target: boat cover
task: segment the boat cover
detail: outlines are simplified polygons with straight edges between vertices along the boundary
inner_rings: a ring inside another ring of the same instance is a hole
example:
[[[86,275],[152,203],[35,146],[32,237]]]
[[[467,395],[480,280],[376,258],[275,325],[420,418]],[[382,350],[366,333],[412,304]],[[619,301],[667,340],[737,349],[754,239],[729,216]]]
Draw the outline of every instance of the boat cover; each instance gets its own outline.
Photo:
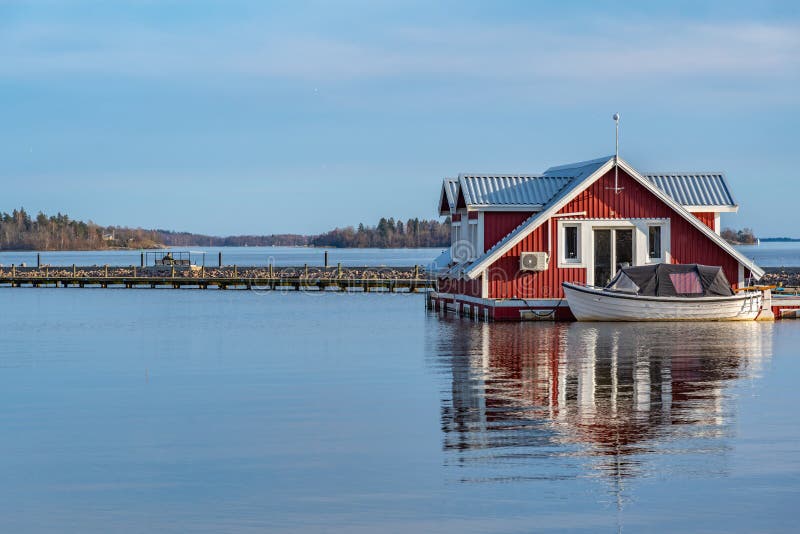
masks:
[[[644,296],[675,297],[691,297],[730,296],[734,293],[721,267],[695,264],[661,264],[622,268],[605,288],[609,290]]]

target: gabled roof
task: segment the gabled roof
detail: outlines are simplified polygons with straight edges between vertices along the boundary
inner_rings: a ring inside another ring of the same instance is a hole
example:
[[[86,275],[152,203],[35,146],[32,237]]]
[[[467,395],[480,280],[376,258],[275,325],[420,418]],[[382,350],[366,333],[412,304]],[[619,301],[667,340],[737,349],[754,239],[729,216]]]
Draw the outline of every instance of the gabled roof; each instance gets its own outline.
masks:
[[[439,215],[447,215],[450,213],[444,211],[445,202],[447,203],[450,212],[454,210],[456,201],[458,194],[458,178],[448,178],[450,177],[444,179],[439,201]]]
[[[563,188],[573,178],[569,177],[549,177],[538,175],[483,175],[461,174],[459,178],[459,184],[464,195],[465,203],[469,208],[479,208],[489,206],[524,206],[533,210],[545,204]]]
[[[726,208],[725,211],[735,211],[739,208],[736,203],[723,173],[646,173],[645,177],[662,190],[674,200],[691,211],[699,211],[705,207],[712,211],[718,211],[722,208]]]
[[[614,156],[606,156],[590,160],[551,167],[544,172],[544,176],[571,176],[580,179],[586,178],[606,163]]]
[[[544,206],[542,210],[528,218],[491,248],[463,269],[463,274],[469,278],[475,278],[527,235],[557,212],[575,196],[613,168],[616,159],[612,156],[589,161],[556,167],[547,170],[544,174],[569,174],[580,168],[580,178],[575,178]],[[633,178],[695,227],[753,273],[757,279],[764,275],[764,271],[736,250],[723,239],[647,178],[642,175],[620,157],[617,164]]]

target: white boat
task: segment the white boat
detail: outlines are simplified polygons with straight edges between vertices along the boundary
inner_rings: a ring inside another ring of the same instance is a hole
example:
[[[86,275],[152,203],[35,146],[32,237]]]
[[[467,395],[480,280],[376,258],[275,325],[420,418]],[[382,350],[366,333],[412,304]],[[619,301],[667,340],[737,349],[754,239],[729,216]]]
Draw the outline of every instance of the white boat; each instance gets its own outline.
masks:
[[[696,265],[659,264],[650,266],[623,268],[607,286],[602,288],[567,282],[562,284],[569,307],[577,320],[582,321],[737,321],[755,320],[762,308],[762,291],[746,291],[734,295],[721,268]]]

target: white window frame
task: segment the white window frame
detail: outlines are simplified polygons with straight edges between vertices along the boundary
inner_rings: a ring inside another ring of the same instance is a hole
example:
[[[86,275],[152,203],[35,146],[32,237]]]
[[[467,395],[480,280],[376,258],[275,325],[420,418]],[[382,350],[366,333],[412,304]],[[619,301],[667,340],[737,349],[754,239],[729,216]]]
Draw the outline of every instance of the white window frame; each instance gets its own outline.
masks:
[[[558,268],[585,268],[587,284],[594,284],[594,247],[593,230],[598,229],[633,229],[633,265],[637,266],[655,263],[669,263],[671,259],[670,252],[670,219],[567,219],[559,220],[557,224]],[[565,236],[563,228],[570,225],[579,225],[578,237],[580,262],[565,261]],[[649,259],[649,226],[661,226],[661,258],[655,259]]]
[[[558,267],[563,268],[575,268],[586,267],[585,260],[586,256],[584,248],[584,226],[583,221],[567,220],[558,221],[557,226],[558,238],[557,242],[558,250]],[[566,258],[566,227],[573,227],[577,229],[577,258]]]
[[[478,257],[479,254],[478,249],[478,219],[468,219],[468,225],[467,236],[471,247],[469,260],[472,260]]]
[[[645,238],[645,253],[646,263],[650,264],[659,263],[665,263],[667,248],[665,244],[665,236],[668,236],[668,231],[665,231],[665,225],[662,221],[658,223],[649,223],[646,225]],[[660,228],[660,252],[658,257],[650,257],[650,229],[655,227]]]

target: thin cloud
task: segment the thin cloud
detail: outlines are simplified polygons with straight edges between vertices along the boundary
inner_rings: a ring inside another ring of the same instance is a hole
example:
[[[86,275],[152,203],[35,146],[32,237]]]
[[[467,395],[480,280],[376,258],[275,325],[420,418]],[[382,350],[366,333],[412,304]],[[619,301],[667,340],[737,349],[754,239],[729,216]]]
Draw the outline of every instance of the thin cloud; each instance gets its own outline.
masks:
[[[208,32],[167,31],[137,26],[101,29],[62,25],[31,25],[7,28],[0,38],[0,76],[7,78],[89,75],[110,75],[163,78],[236,76],[327,82],[440,77],[495,80],[529,83],[541,80],[606,81],[647,77],[681,78],[701,75],[726,78],[796,77],[800,69],[800,25],[744,23],[711,25],[685,24],[677,21],[655,25],[601,24],[587,31],[522,25],[446,29],[404,28],[389,30],[381,38],[337,37],[267,31],[255,24],[231,25]]]

